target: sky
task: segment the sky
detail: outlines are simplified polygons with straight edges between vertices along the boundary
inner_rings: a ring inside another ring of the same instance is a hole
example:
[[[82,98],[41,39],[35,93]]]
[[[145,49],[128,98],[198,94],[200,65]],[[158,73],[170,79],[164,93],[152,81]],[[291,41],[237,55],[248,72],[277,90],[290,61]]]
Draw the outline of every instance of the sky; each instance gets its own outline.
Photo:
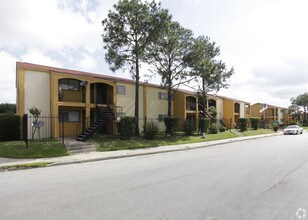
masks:
[[[307,27],[308,15],[308,0],[161,0],[162,7],[168,9],[174,20],[178,22],[184,27],[192,30],[195,37],[202,35],[210,37],[221,48],[221,55],[217,58],[224,61],[228,68],[234,67],[236,73],[230,79],[230,88],[220,90],[217,94],[246,101],[252,104],[257,102],[286,107],[290,106],[290,98],[308,91],[308,31]],[[27,62],[44,65],[84,71],[94,73],[130,78],[130,74],[122,71],[112,72],[105,60],[105,53],[102,40],[103,28],[101,22],[117,2],[117,0],[0,0],[0,103],[16,103],[15,77],[17,61]],[[143,77],[142,79],[159,84],[159,78],[149,79]],[[143,65],[142,74],[148,74],[147,66]]]

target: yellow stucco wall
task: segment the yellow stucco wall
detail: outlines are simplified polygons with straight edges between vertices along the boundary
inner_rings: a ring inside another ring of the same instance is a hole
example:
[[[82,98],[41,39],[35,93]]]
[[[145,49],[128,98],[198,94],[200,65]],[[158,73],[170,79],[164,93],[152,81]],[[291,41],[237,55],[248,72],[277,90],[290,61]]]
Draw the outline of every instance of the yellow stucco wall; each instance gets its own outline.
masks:
[[[228,127],[230,127],[230,121],[231,123],[231,128],[235,127],[234,126],[234,102],[233,100],[225,99],[223,101],[223,113],[224,117],[228,124]]]
[[[186,104],[186,98],[185,93],[184,93],[180,91],[176,91],[174,94],[174,109],[173,107],[174,112],[174,116],[176,116],[182,119],[185,119],[186,115],[185,116]]]
[[[261,108],[262,110],[263,104],[255,104],[251,106],[251,117],[260,117],[262,116],[260,115],[264,113],[260,113]]]

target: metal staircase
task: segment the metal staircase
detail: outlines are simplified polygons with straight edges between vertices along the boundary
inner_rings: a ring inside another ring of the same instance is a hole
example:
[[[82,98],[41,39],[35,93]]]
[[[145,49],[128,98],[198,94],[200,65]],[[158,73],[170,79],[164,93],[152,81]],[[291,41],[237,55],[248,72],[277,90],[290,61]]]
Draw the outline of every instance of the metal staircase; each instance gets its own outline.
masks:
[[[216,123],[216,119],[211,116],[213,115],[210,115],[205,109],[204,115],[205,113],[205,117],[210,119],[212,122]],[[200,109],[202,109],[202,105],[200,103],[199,105],[199,111],[203,116],[203,111]]]
[[[114,120],[115,118],[113,108],[109,107],[98,107],[97,105],[98,119],[94,124],[89,127],[77,137],[77,140],[80,141],[85,141],[89,139],[96,133],[98,129],[104,126],[108,123],[109,120]]]

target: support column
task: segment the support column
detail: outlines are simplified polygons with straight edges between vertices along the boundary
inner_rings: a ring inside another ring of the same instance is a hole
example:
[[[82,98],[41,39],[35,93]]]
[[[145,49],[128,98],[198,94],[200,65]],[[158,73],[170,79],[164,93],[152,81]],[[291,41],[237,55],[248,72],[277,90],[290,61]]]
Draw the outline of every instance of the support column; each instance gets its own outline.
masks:
[[[88,83],[85,88],[86,89],[86,93],[84,94],[86,94],[85,98],[86,102],[86,112],[85,110],[86,114],[85,116],[86,118],[86,128],[90,127],[90,115],[91,111],[90,100],[90,85],[92,84]]]
[[[51,132],[52,138],[59,138],[60,134],[59,124],[59,120],[56,118],[59,117],[58,97],[58,77],[54,74],[56,73],[51,72],[50,75],[50,102],[51,100],[50,107],[50,116],[53,117],[51,121]]]

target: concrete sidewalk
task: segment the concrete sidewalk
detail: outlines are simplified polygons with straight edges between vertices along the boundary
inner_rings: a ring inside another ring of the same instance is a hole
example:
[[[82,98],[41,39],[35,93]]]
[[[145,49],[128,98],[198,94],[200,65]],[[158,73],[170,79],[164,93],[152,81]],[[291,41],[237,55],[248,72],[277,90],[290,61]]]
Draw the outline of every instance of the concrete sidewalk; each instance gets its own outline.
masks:
[[[0,158],[0,168],[4,166],[10,166],[14,165],[31,163],[40,162],[47,162],[52,163],[48,166],[64,165],[66,164],[81,163],[95,161],[106,160],[146,155],[164,153],[176,151],[181,151],[201,148],[230,143],[248,140],[282,135],[282,132],[278,132],[278,133],[262,135],[255,136],[241,137],[221,140],[204,142],[177,145],[173,145],[156,147],[139,149],[129,150],[112,151],[104,152],[94,152],[78,154],[67,156],[50,158],[28,159],[12,159]]]

